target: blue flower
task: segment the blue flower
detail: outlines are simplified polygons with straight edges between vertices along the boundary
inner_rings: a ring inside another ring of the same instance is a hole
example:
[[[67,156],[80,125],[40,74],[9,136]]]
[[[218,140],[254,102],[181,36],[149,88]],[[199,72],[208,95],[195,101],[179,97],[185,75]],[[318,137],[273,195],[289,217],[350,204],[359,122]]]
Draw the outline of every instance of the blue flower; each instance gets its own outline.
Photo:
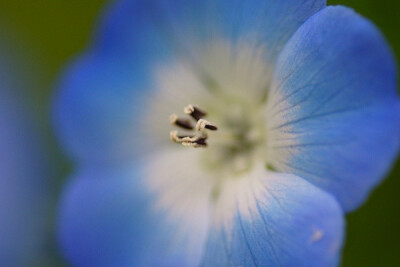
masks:
[[[10,52],[6,50],[2,41],[1,45],[0,62],[0,262],[2,266],[32,266],[45,258],[45,243],[47,239],[46,219],[50,208],[49,203],[50,199],[48,173],[45,163],[39,135],[26,106],[22,98],[18,97],[21,93],[20,87],[23,83],[22,72],[15,73],[15,61],[8,58]]]
[[[396,69],[392,54],[380,32],[368,21],[345,7],[326,7],[324,0],[293,1],[242,0],[133,0],[119,2],[107,13],[92,45],[66,72],[54,103],[54,121],[61,143],[78,165],[61,199],[58,230],[60,242],[65,255],[74,265],[85,266],[333,266],[339,264],[344,230],[343,214],[360,206],[389,169],[399,148],[400,104],[396,91]]]

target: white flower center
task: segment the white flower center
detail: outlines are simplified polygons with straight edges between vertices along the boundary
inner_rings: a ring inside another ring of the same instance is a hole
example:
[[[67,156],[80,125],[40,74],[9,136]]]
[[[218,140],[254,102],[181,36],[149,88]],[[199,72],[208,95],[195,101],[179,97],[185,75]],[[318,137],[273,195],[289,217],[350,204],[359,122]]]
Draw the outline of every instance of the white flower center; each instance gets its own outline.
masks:
[[[209,146],[204,152],[202,163],[207,169],[219,172],[219,176],[224,176],[237,177],[243,174],[243,172],[250,171],[256,160],[262,160],[262,148],[265,141],[264,128],[265,121],[263,118],[261,103],[255,103],[252,105],[240,99],[231,99],[227,98],[222,98],[221,105],[210,114],[210,120],[216,123],[220,127],[218,131],[210,133],[209,142]]]
[[[170,210],[172,214],[185,217],[192,216],[194,206],[199,207],[218,202],[219,197],[223,195],[227,185],[231,188],[240,188],[231,184],[233,180],[239,181],[250,176],[256,166],[265,166],[266,162],[265,150],[266,138],[266,130],[265,107],[268,90],[270,85],[272,65],[264,61],[265,48],[249,44],[243,44],[232,47],[226,42],[221,41],[199,49],[198,55],[187,60],[179,59],[158,69],[155,78],[157,88],[149,102],[150,108],[146,118],[148,135],[157,147],[146,169],[150,189],[157,194],[158,201],[157,205],[161,208]],[[191,103],[207,112],[205,119],[218,127],[218,131],[207,131],[206,135],[197,134],[195,129],[191,129],[196,122],[192,119],[192,127],[188,126],[190,117],[182,111]],[[205,137],[207,145],[190,145],[192,141],[204,142],[205,140],[192,139],[195,134],[197,138]],[[172,130],[171,138],[176,142],[199,148],[185,147],[170,141],[169,134]],[[170,125],[169,114],[176,114],[171,118],[175,125]]]

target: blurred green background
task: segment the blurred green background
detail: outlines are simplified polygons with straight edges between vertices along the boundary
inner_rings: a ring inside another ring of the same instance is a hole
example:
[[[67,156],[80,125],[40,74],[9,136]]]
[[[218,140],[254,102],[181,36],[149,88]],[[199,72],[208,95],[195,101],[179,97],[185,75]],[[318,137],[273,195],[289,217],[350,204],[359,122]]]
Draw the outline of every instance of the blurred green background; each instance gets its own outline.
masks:
[[[49,153],[54,160],[53,172],[54,180],[54,203],[53,212],[49,217],[50,226],[54,220],[54,212],[57,195],[61,189],[63,181],[70,170],[70,165],[59,149],[51,131],[49,120],[50,101],[59,73],[68,62],[84,49],[91,37],[99,15],[107,4],[107,0],[0,0],[0,32],[3,36],[2,40],[7,39],[14,45],[16,53],[22,53],[36,77],[29,88],[37,117],[47,141]],[[398,161],[386,180],[375,190],[366,204],[355,212],[347,216],[347,232],[346,243],[342,262],[344,266],[400,266],[400,171],[400,161]],[[328,4],[340,4],[352,7],[358,12],[375,22],[384,33],[391,45],[400,63],[400,2],[392,0],[331,0]],[[54,236],[49,236],[48,255],[39,265],[54,266],[63,264],[55,245]]]

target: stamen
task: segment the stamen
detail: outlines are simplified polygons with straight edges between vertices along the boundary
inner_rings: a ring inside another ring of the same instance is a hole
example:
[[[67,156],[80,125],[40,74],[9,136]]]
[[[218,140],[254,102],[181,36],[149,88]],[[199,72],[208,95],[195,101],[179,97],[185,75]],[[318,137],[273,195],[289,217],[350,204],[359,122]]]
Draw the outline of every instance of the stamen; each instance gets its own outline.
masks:
[[[200,119],[200,121],[199,119],[196,125],[196,130],[199,131],[204,131],[202,130],[206,129],[210,130],[215,131],[219,128],[215,125],[214,125],[208,121],[204,119]]]
[[[176,143],[180,143],[180,139],[178,135],[178,132],[176,131],[171,131],[170,134],[170,139],[174,142]]]
[[[184,108],[184,113],[185,113],[191,116],[197,121],[201,119],[201,118],[206,116],[207,114],[206,112],[202,110],[198,107],[193,105],[188,105],[188,106]]]
[[[206,129],[214,131],[218,129],[217,126],[204,119],[202,119],[207,113],[199,108],[192,105],[188,105],[184,110],[185,113],[191,115],[197,122],[195,129],[200,133],[193,135],[179,135],[177,131],[170,131],[170,138],[173,142],[182,144],[184,146],[188,146],[197,148],[198,147],[206,147],[207,143],[206,141],[208,137],[207,133],[205,131]],[[183,119],[179,118],[176,114],[172,114],[170,117],[171,124],[175,125],[188,130],[193,130],[192,122],[188,119]]]
[[[180,135],[179,136],[178,131],[171,131],[170,134],[170,138],[173,142],[178,143],[182,143],[184,140],[185,139],[186,141],[189,140],[184,138],[193,138],[196,136],[192,135]]]
[[[188,119],[183,119],[179,118],[176,114],[172,114],[170,117],[170,123],[173,125],[175,125],[184,129],[191,130],[195,129],[194,128],[192,125],[191,121]]]
[[[183,146],[188,146],[196,148],[201,147],[206,147],[207,145],[206,141],[207,137],[203,136],[195,136],[197,137],[189,138],[183,138],[184,141],[182,143]]]
[[[181,143],[183,146],[198,147],[206,147],[207,145],[206,141],[207,139],[207,135],[197,136],[179,136],[177,131],[171,131],[170,134],[170,138],[173,142],[177,143]]]

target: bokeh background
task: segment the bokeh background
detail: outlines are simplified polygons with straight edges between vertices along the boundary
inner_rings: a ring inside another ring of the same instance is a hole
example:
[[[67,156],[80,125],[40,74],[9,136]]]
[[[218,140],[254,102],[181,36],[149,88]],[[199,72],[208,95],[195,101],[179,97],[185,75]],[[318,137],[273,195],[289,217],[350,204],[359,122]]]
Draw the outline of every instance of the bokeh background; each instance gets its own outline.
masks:
[[[66,264],[62,259],[57,248],[52,226],[55,220],[57,197],[61,190],[62,185],[71,169],[72,164],[63,156],[51,131],[50,118],[50,106],[52,94],[57,83],[57,77],[65,65],[85,48],[91,38],[99,16],[109,1],[101,0],[0,0],[0,41],[6,43],[8,47],[5,52],[15,54],[19,61],[23,63],[21,74],[27,87],[25,97],[32,107],[32,112],[46,145],[45,150],[51,160],[48,178],[50,185],[49,195],[51,202],[44,218],[47,222],[47,237],[41,254],[33,264],[37,266],[62,266]],[[386,180],[375,190],[366,204],[358,210],[347,216],[347,238],[342,262],[342,266],[400,266],[400,161],[398,161]],[[328,4],[340,4],[352,7],[359,13],[375,22],[384,33],[400,63],[400,2],[393,0],[330,0]]]

